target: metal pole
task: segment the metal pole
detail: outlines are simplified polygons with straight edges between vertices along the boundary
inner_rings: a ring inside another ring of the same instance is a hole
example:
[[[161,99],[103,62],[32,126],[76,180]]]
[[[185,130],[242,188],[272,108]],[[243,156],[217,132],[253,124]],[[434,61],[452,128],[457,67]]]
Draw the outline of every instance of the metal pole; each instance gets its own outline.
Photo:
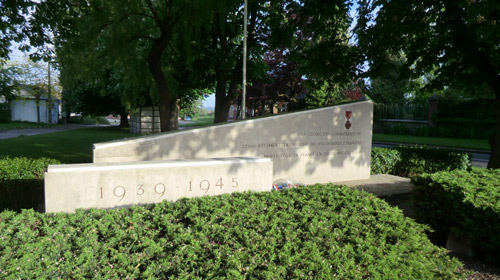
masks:
[[[241,105],[242,109],[242,119],[246,119],[246,73],[247,53],[247,13],[248,7],[247,9],[248,4],[246,0],[244,2],[244,32],[243,53],[243,83],[242,100]]]
[[[48,63],[48,101],[48,120],[47,120],[49,124],[52,124],[52,106],[51,89],[51,77],[50,60]]]

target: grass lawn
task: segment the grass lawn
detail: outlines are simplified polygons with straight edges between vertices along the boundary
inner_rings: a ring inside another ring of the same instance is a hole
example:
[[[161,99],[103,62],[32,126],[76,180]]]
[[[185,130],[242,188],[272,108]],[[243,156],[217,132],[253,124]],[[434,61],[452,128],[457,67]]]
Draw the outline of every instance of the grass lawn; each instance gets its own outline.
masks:
[[[449,138],[427,137],[416,136],[400,135],[383,134],[373,133],[373,141],[387,142],[402,143],[423,145],[432,146],[440,146],[454,148],[463,148],[470,149],[483,150],[490,151],[490,145],[488,144],[488,140],[480,139],[459,139]]]
[[[129,132],[129,130],[117,127],[92,127],[46,134],[27,136],[22,136],[14,138],[0,140],[0,156],[9,156],[14,157],[23,156],[32,158],[47,157],[57,159],[64,163],[81,163],[92,162],[92,147],[94,143],[109,141],[117,139],[129,138],[138,136]]]
[[[4,123],[0,123],[0,130],[19,129],[24,129],[43,128],[47,128],[57,126],[57,124],[36,123],[32,122],[20,121],[10,121],[12,122]]]
[[[201,127],[213,125],[214,118],[213,114],[212,116],[202,116],[194,119],[190,122],[189,123],[179,124],[179,127],[193,127],[191,126]]]

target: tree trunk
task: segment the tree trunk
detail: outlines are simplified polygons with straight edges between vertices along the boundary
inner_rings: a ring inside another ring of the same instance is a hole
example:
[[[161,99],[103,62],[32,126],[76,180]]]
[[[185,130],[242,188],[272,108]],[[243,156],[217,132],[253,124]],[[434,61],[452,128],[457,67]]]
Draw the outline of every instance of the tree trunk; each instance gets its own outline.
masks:
[[[494,132],[493,138],[490,142],[491,147],[491,151],[490,158],[488,163],[487,168],[492,169],[496,169],[500,168],[500,91],[497,89],[495,93],[496,94],[495,107],[495,118],[496,122]]]
[[[66,122],[70,123],[68,122],[70,122],[71,112],[69,109],[70,108],[68,108],[65,113],[66,113]]]
[[[37,117],[37,123],[40,123],[41,119],[40,121],[40,96],[38,93],[36,96],[36,101]]]
[[[126,112],[121,112],[119,113],[120,117],[120,122],[119,126],[122,127],[129,127],[128,113]]]
[[[155,82],[159,96],[159,106],[158,106],[160,117],[160,131],[164,132],[178,129],[177,119],[178,117],[178,102],[177,98],[173,98],[168,88],[166,79],[161,64],[161,58],[167,44],[169,38],[163,31],[162,34],[158,39],[154,41],[148,56],[148,65]]]
[[[180,99],[176,98],[172,100],[171,101],[169,105],[169,116],[168,114],[170,129],[168,130],[178,130],[178,121],[179,109],[179,105]]]
[[[229,111],[230,105],[231,107],[232,96],[226,95],[226,82],[224,78],[222,78],[217,80],[216,90],[215,95],[216,97],[215,102],[214,123],[218,123],[227,122],[228,118]]]

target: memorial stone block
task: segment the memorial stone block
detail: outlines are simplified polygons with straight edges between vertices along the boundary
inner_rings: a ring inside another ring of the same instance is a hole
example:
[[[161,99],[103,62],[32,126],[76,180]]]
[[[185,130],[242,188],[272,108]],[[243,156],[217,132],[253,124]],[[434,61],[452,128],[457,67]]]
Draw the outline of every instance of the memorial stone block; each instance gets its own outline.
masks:
[[[245,191],[270,191],[272,186],[272,163],[270,159],[264,158],[226,158],[222,159],[187,160],[181,161],[160,161],[138,162],[59,165],[50,165],[45,174],[45,212],[73,212],[79,208],[112,208],[155,203],[164,200],[174,201],[183,197],[193,197]]]
[[[210,127],[166,133],[126,140],[95,144],[93,152],[94,163],[184,159],[194,159],[220,157],[266,157],[272,159],[274,180],[287,179],[306,184],[368,179],[370,174],[373,104],[370,100],[305,111],[282,114],[275,116],[234,122]]]

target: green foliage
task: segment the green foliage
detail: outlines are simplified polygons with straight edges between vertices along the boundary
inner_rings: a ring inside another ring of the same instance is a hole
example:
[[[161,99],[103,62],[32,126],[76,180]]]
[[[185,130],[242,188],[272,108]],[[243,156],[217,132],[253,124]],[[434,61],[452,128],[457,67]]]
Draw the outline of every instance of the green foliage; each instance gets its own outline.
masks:
[[[433,174],[425,174],[412,179],[416,187],[414,194],[414,201],[419,221],[430,225],[436,232],[434,237],[439,241],[444,241],[449,231],[453,231],[456,235],[465,237],[481,257],[500,265],[500,211],[500,169],[484,169],[474,168],[470,171],[458,170],[447,172],[440,172]]]
[[[446,119],[438,119],[434,121],[435,126],[430,127],[426,124],[422,125],[412,123],[398,122],[389,122],[379,121],[375,122],[376,132],[397,135],[402,135],[425,136],[444,138],[467,139],[489,139],[492,137],[494,130],[494,120],[471,119],[465,118],[448,118]]]
[[[407,77],[404,76],[404,69],[406,66],[407,60],[404,54],[398,53],[400,54],[393,55],[387,54],[385,57],[386,60],[383,69],[378,69],[375,71],[376,66],[372,66],[372,74],[370,78],[370,83],[367,93],[374,102],[385,104],[396,104],[401,105],[407,103],[407,95],[412,88],[413,81]]]
[[[497,51],[500,38],[500,26],[496,24],[497,18],[498,6],[492,2],[448,1],[430,2],[414,1],[398,1],[382,0],[378,1],[361,1],[358,10],[358,23],[356,30],[359,46],[369,62],[371,72],[381,74],[390,63],[386,56],[404,54],[407,60],[401,76],[418,78],[431,71],[435,75],[428,85],[436,88],[453,85],[455,83],[469,84],[478,87],[487,84],[498,94],[499,87],[498,80],[500,57]]]
[[[315,108],[333,105],[338,104],[344,102],[347,98],[345,95],[345,87],[338,84],[332,84],[325,81],[319,88],[310,88],[310,93],[306,97],[306,103],[309,108]],[[315,87],[314,85],[310,85],[311,86]]]
[[[26,17],[29,13],[30,8],[34,5],[34,1],[22,0],[12,0],[10,1],[1,1],[0,4],[0,59],[8,58],[10,51],[10,47],[13,42],[22,42],[26,35],[22,27],[26,25],[27,18]]]
[[[438,118],[434,121],[436,126],[429,130],[429,136],[446,137],[452,138],[475,139],[489,139],[493,136],[495,123],[494,119],[461,118]]]
[[[17,73],[17,69],[11,65],[6,66],[1,53],[2,43],[0,43],[0,103],[0,122],[6,122],[10,121],[10,109],[9,102],[14,98],[13,93],[14,89],[15,89]]]
[[[199,99],[188,102],[182,102],[180,106],[181,108],[179,112],[179,117],[183,118],[184,117],[188,116],[192,118],[198,118],[200,115],[202,109],[203,103],[202,105],[203,99],[204,98],[199,98]]]
[[[333,83],[345,83],[355,77],[356,65],[360,57],[355,48],[349,44],[349,27],[351,23],[350,9],[351,1],[321,1],[317,0],[305,1],[284,0],[271,3],[271,10],[270,21],[272,33],[270,39],[270,46],[288,47],[291,60],[298,63],[300,73],[306,76],[310,80],[318,81],[318,88],[326,81]]]
[[[439,89],[460,85],[477,90],[483,87],[489,87],[486,91],[495,95],[495,109],[489,112],[496,115],[496,122],[494,136],[488,168],[500,168],[500,56],[498,50],[500,39],[500,25],[498,21],[499,6],[493,1],[422,1],[414,0],[402,1],[381,0],[377,1],[361,1],[358,10],[358,21],[355,29],[360,49],[365,55],[365,60],[370,66],[370,72],[374,71],[380,74],[388,63],[387,54],[397,55],[403,52],[406,56],[407,60],[402,77],[415,79],[423,76],[428,73],[433,72],[432,80],[426,82],[427,89]],[[466,111],[454,109],[457,113],[462,113]]]
[[[73,116],[67,121],[70,123],[72,123],[84,125],[93,125],[104,124],[109,125],[109,121],[104,117],[100,117],[82,116]]]
[[[476,98],[462,99],[440,98],[438,101],[438,110],[437,115],[432,117],[438,120],[440,119],[461,118],[473,119],[486,120],[494,120],[494,104],[495,100],[491,98]]]
[[[399,176],[409,176],[426,173],[432,173],[440,171],[459,170],[466,170],[470,169],[470,154],[463,152],[459,152],[450,150],[442,149],[419,147],[407,147],[402,146],[395,148],[373,148],[371,156],[371,174],[391,174]]]
[[[396,119],[419,120],[428,120],[428,105],[402,104],[390,104],[374,103],[374,119]]]
[[[101,72],[95,71],[95,76],[92,82],[84,81],[79,81],[72,85],[66,85],[62,93],[63,98],[64,110],[68,116],[71,113],[81,113],[85,115],[106,115],[110,114],[119,115],[126,115],[126,109],[122,101],[122,97],[124,89],[123,83],[120,82],[117,77],[114,77],[112,71],[101,70]],[[66,75],[61,76],[66,78]]]
[[[36,208],[37,204],[43,203],[43,186],[44,170],[51,164],[61,164],[58,160],[47,158],[40,158],[36,159],[24,157],[11,158],[9,157],[2,157],[0,160],[0,211],[6,209],[17,210],[29,208]]]
[[[10,121],[10,112],[9,107],[7,103],[4,103],[0,104],[0,123],[6,123]]]
[[[174,203],[166,201],[155,205],[127,209],[78,211],[74,214],[41,214],[30,210],[17,214],[7,211],[0,214],[0,276],[7,279],[22,278],[34,279],[49,278],[72,279],[98,278],[117,279],[291,279],[361,279],[365,278],[384,279],[410,279],[459,278],[457,271],[459,262],[447,256],[446,251],[431,244],[424,233],[426,227],[404,217],[400,210],[391,207],[385,202],[368,193],[332,185],[316,185],[277,192],[244,193],[180,200]]]

